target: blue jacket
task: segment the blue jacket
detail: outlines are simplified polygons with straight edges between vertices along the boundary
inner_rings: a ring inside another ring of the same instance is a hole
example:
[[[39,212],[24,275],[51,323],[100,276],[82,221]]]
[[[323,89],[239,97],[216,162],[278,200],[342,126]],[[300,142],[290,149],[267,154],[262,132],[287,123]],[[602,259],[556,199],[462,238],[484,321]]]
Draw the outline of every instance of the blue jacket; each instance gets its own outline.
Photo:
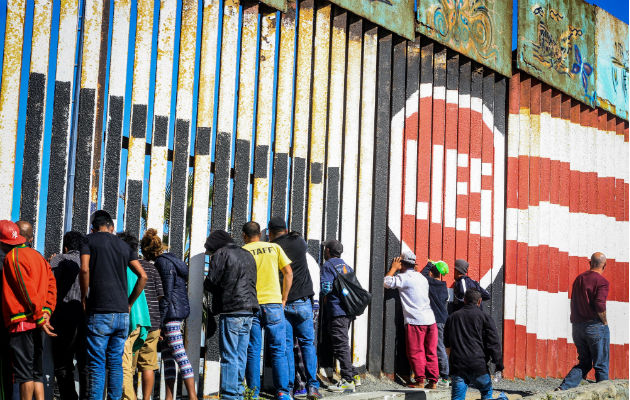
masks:
[[[322,265],[320,276],[321,290],[321,295],[324,296],[324,303],[327,317],[347,316],[345,312],[341,306],[339,297],[332,291],[333,282],[339,270],[341,270],[344,266],[349,271],[353,271],[351,267],[347,265],[343,259],[339,258],[331,258]]]
[[[162,320],[162,324],[169,321],[176,320],[182,321],[188,317],[190,310],[187,291],[188,267],[185,262],[181,260],[171,253],[164,253],[155,260],[155,265],[161,276],[164,294],[160,301],[160,311]]]
[[[486,290],[481,287],[479,283],[471,278],[467,275],[463,275],[459,280],[456,280],[453,287],[454,291],[454,306],[455,310],[458,310],[464,306],[464,297],[466,290],[470,289],[474,289],[480,292],[483,300],[484,301],[490,300],[491,296]]]

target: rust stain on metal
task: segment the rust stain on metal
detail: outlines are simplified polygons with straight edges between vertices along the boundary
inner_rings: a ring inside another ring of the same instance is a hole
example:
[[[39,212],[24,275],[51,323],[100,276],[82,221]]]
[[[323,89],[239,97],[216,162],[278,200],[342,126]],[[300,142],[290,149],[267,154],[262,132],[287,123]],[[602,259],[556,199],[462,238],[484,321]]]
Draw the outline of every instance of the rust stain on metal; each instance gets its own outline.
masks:
[[[103,107],[105,94],[105,87],[107,56],[110,0],[103,0],[100,41],[96,101],[96,106],[93,141],[93,152],[92,173],[90,199],[90,212],[95,211],[97,204],[98,197],[99,179],[101,152],[103,115],[104,109]]]
[[[478,0],[463,0],[455,2],[447,0],[424,0],[418,2],[418,20],[417,31],[436,40],[454,50],[506,76],[511,76],[512,57],[511,59],[512,1]]]
[[[380,26],[410,40],[414,40],[415,34],[414,0],[329,0],[333,3],[371,21]]]

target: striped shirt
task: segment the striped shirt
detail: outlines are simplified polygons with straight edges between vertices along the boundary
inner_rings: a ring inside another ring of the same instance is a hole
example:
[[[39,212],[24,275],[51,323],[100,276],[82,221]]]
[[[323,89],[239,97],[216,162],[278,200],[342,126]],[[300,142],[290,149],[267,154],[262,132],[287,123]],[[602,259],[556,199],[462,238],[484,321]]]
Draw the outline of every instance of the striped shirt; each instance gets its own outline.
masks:
[[[148,276],[148,279],[144,289],[150,316],[151,326],[152,330],[159,329],[161,324],[161,319],[159,305],[159,298],[164,296],[161,278],[159,273],[154,265],[154,263],[146,260],[138,260]]]

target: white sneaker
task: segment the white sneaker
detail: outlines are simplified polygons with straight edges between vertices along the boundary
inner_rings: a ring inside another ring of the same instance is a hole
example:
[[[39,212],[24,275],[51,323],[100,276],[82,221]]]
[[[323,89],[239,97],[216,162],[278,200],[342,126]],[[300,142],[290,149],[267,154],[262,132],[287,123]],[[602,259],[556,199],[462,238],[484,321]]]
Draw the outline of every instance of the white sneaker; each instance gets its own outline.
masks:
[[[332,392],[341,393],[351,393],[355,392],[355,383],[353,382],[347,382],[347,381],[343,379],[339,381],[334,385],[328,386],[328,390]]]

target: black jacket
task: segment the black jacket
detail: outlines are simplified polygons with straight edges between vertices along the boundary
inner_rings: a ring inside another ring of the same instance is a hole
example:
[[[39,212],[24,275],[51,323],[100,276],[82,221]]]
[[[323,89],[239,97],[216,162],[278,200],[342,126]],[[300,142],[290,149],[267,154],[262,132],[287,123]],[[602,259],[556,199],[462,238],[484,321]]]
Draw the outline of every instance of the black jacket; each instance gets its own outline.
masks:
[[[187,318],[190,312],[189,302],[187,290],[188,270],[187,264],[171,253],[164,253],[156,259],[154,264],[160,274],[162,281],[164,295],[160,300],[160,311],[163,324],[172,320],[183,320]]]
[[[462,373],[477,376],[488,373],[487,362],[491,360],[495,363],[498,371],[502,371],[504,367],[500,342],[496,327],[492,317],[483,312],[481,308],[474,305],[464,305],[462,309],[455,312],[448,317],[444,332],[444,346],[451,349],[449,358],[450,372],[453,376]]]
[[[446,282],[434,278],[428,273],[433,266],[429,261],[422,271],[422,273],[426,278],[429,284],[429,293],[430,305],[433,311],[437,323],[445,323],[448,317],[447,305],[448,301],[448,291]]]
[[[207,277],[204,282],[204,289],[212,294],[212,305],[211,313],[215,315],[222,313],[255,313],[259,307],[256,290],[257,272],[256,261],[250,253],[233,243],[229,243],[214,253],[211,259]]]
[[[479,283],[471,278],[467,275],[465,275],[459,279],[455,281],[453,288],[454,292],[454,309],[457,310],[464,306],[464,297],[466,290],[470,289],[474,289],[480,292],[483,300],[484,301],[490,300],[491,296],[486,290],[481,287]]]

